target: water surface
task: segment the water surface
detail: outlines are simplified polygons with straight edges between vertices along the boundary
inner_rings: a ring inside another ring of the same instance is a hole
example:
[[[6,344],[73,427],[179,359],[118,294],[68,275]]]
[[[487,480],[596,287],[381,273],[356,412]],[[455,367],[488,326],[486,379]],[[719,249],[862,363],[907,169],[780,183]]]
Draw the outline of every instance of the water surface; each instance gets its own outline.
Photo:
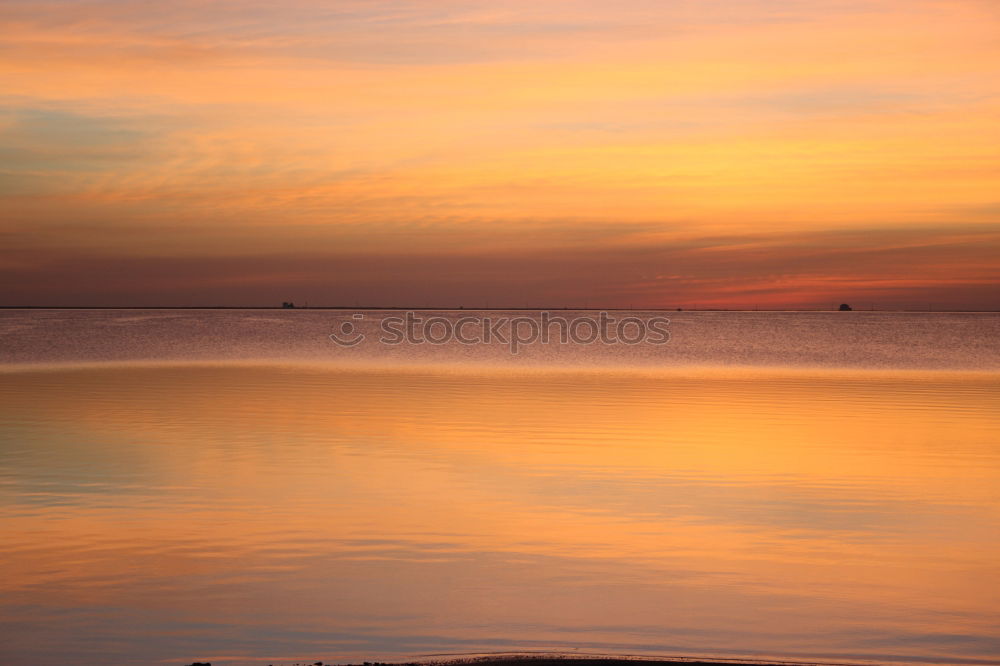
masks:
[[[673,321],[670,349],[535,350],[506,362],[498,349],[365,347],[355,359],[303,334],[330,330],[329,313],[296,313],[293,325],[274,312],[144,313],[4,313],[7,370],[0,372],[0,650],[4,663],[59,664],[211,663],[244,664],[390,659],[424,653],[541,650],[948,663],[1000,663],[1000,557],[1000,382],[992,316],[940,315],[836,319],[837,313],[812,313],[794,330],[795,316],[766,313],[690,314],[685,325]],[[262,315],[293,332],[263,335]],[[927,350],[944,339],[953,345],[932,356]]]

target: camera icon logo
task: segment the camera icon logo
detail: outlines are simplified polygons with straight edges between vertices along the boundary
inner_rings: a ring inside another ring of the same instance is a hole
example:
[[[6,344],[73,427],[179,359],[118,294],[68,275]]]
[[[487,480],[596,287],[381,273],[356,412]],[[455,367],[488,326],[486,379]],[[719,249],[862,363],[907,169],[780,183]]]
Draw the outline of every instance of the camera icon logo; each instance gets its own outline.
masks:
[[[352,321],[346,320],[338,325],[337,329],[329,335],[330,339],[339,346],[348,347],[352,347],[364,341],[366,337],[363,333],[357,331],[355,325]],[[364,314],[360,313],[356,313],[352,315],[352,319],[357,320],[364,320]]]

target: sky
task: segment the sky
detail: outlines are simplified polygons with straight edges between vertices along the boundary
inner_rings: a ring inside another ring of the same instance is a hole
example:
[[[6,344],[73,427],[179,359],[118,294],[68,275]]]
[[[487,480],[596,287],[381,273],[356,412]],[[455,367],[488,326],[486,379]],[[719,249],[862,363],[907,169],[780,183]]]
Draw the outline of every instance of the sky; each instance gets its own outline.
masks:
[[[3,0],[0,14],[0,305],[277,305],[286,300],[313,305],[802,308],[834,306],[1000,310],[1000,5],[994,0],[471,0],[171,0]]]

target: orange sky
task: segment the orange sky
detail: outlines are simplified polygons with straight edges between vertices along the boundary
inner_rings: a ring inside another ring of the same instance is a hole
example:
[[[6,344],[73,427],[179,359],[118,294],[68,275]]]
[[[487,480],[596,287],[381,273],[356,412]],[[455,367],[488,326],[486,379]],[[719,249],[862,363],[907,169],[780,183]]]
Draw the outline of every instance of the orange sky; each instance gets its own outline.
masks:
[[[826,307],[844,301],[889,307],[1000,309],[1000,41],[1000,6],[993,0],[600,0],[509,1],[261,1],[7,0],[0,7],[0,258],[0,304],[189,305],[271,305],[290,299],[312,304],[759,307]]]

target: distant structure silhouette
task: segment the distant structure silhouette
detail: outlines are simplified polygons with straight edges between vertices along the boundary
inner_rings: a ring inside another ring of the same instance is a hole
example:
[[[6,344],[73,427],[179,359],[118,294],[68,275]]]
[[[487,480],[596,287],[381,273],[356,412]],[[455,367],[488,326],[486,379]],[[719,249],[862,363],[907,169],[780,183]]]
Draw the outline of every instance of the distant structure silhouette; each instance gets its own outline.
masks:
[[[839,311],[850,311],[853,309],[852,308],[849,304],[843,303],[839,306]]]
[[[293,302],[283,302],[282,304],[282,308],[286,309],[290,309],[295,308],[295,306]]]

